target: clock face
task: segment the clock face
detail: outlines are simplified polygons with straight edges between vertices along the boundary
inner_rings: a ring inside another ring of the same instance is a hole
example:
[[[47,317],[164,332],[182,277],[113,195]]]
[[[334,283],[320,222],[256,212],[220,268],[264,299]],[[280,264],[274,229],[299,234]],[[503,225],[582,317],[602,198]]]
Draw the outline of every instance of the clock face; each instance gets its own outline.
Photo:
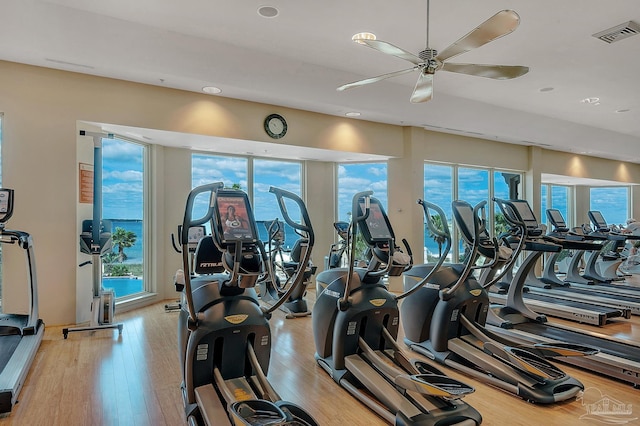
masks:
[[[287,130],[287,124],[285,120],[281,115],[277,114],[271,114],[265,119],[264,123],[264,127],[267,134],[271,137],[277,139],[282,138],[286,134]]]

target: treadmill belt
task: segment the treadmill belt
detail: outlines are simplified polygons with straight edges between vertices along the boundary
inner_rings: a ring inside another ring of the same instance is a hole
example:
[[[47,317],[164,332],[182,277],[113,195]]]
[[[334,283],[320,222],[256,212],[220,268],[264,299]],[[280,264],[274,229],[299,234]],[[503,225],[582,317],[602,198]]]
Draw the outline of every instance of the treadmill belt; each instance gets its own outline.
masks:
[[[17,335],[9,335],[0,337],[0,371],[2,371],[7,364],[9,360],[12,356],[22,337],[23,336]]]
[[[638,354],[638,349],[631,346],[627,346],[613,341],[608,341],[604,339],[581,333],[576,333],[563,329],[556,328],[540,324],[532,323],[522,323],[515,326],[516,329],[535,335],[537,335],[563,342],[585,345],[597,348],[603,353],[640,362]]]

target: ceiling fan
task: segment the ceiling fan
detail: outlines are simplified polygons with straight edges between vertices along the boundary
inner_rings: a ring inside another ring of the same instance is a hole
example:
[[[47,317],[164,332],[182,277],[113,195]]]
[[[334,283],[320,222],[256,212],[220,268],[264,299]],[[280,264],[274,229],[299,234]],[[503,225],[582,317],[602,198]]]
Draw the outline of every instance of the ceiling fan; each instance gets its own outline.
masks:
[[[491,65],[460,63],[452,63],[446,62],[452,58],[493,41],[514,31],[519,24],[519,16],[514,10],[502,10],[439,53],[429,47],[428,27],[429,23],[429,1],[427,0],[427,36],[425,49],[416,55],[387,42],[378,40],[371,34],[365,33],[354,36],[353,41],[372,48],[386,54],[398,57],[414,64],[411,68],[377,76],[349,83],[338,87],[339,91],[361,86],[415,71],[419,71],[419,76],[410,100],[413,103],[426,102],[432,99],[433,93],[433,77],[436,71],[441,70],[495,79],[509,79],[518,77],[527,73],[530,68],[523,66]]]

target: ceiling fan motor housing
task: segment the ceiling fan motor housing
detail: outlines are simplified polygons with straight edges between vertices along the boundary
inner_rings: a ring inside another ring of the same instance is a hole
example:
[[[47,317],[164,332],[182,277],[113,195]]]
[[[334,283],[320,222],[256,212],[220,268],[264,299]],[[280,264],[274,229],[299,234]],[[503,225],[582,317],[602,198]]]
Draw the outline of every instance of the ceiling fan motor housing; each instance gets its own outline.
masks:
[[[436,57],[438,53],[437,50],[428,48],[418,53],[419,58],[426,62],[427,62]]]

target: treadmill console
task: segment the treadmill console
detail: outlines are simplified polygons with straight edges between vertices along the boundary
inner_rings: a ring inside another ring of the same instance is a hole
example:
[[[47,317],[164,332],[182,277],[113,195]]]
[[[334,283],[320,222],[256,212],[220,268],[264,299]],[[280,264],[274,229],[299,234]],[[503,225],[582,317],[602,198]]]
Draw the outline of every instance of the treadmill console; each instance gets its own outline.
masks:
[[[5,224],[12,215],[13,211],[13,203],[14,189],[0,188],[0,224]]]

